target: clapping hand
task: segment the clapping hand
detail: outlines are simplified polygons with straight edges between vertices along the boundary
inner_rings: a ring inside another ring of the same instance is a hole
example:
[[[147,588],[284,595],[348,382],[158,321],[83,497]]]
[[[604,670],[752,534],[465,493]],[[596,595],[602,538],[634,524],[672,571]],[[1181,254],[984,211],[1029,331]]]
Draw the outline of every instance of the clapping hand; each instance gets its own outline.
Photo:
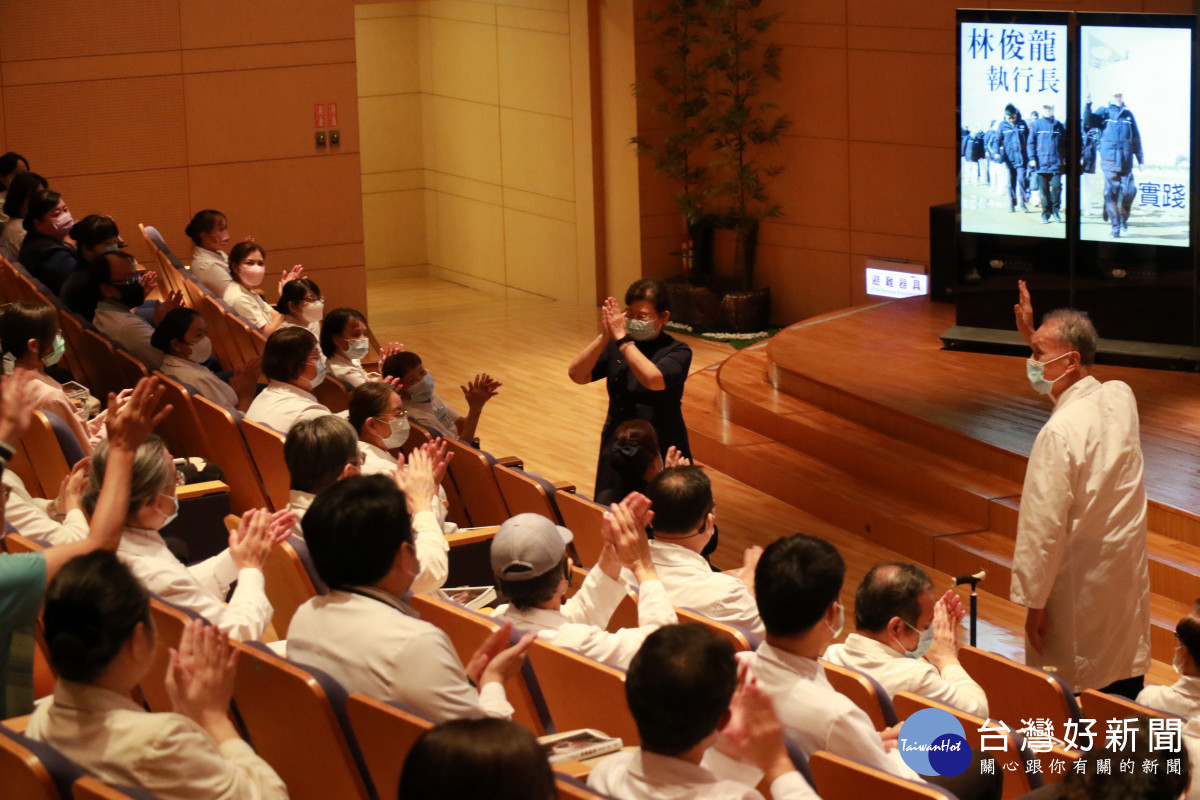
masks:
[[[601,311],[604,327],[609,337],[615,340],[620,340],[626,336],[626,319],[623,311],[614,297],[608,297],[604,302]]]
[[[227,716],[234,689],[237,653],[226,634],[200,620],[192,620],[184,629],[178,650],[170,648],[165,686],[175,711],[193,720],[221,742],[236,737],[237,733]]]
[[[497,395],[498,389],[503,385],[484,372],[475,376],[467,385],[460,387],[470,408],[482,408],[488,400]]]
[[[1019,301],[1014,307],[1017,328],[1022,338],[1026,343],[1031,345],[1034,332],[1033,317],[1033,310],[1030,295],[1024,280],[1020,280],[1018,284],[1019,294]]]
[[[277,291],[281,294],[284,286],[292,280],[299,279],[302,275],[303,269],[302,265],[293,265],[292,270],[282,273],[278,284]]]
[[[154,429],[167,417],[173,407],[169,404],[156,411],[163,393],[162,385],[156,377],[141,378],[133,390],[125,390],[120,395],[108,394],[109,409],[104,420],[110,449],[136,452]]]

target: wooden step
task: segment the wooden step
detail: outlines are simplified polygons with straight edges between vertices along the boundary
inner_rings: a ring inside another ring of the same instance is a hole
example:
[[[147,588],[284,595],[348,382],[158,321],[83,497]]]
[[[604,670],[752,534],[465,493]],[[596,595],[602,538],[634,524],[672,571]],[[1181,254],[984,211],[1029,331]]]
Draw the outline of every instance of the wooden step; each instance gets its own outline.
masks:
[[[764,350],[740,352],[724,362],[719,370],[720,405],[730,420],[793,448],[915,500],[922,499],[941,510],[971,520],[975,529],[988,527],[988,501],[992,498],[1017,494],[1021,488],[1017,484],[917,446],[897,440],[774,389],[767,380],[767,360]]]

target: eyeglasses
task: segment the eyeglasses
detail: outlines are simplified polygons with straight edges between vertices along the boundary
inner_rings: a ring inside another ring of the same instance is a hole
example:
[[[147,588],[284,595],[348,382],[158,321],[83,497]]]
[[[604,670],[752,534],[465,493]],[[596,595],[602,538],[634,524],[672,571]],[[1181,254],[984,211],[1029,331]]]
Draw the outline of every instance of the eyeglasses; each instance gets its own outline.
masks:
[[[324,304],[325,300],[323,296],[317,297],[306,297],[302,302],[307,304],[318,303]]]
[[[656,319],[661,315],[657,314],[640,314],[640,315],[632,313],[630,309],[626,309],[623,314],[627,319],[645,322],[649,322]]]
[[[128,285],[132,285],[140,283],[141,279],[140,277],[135,276],[126,279],[118,280],[112,280],[108,281],[109,285],[116,287]]]
[[[408,415],[408,411],[402,409],[393,416],[389,415],[379,415],[374,418],[383,422],[389,422],[398,419],[405,419]]]

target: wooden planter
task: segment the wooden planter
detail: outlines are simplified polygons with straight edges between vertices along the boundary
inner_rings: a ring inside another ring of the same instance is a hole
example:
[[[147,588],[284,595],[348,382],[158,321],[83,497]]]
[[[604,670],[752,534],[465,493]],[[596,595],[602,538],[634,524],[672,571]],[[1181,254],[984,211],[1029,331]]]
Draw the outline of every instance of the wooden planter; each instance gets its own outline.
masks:
[[[687,282],[680,278],[669,279],[667,283],[672,303],[672,321],[691,326],[694,331],[701,333],[718,331],[742,333],[766,330],[769,321],[770,305],[770,288],[747,291],[725,285],[713,275]]]

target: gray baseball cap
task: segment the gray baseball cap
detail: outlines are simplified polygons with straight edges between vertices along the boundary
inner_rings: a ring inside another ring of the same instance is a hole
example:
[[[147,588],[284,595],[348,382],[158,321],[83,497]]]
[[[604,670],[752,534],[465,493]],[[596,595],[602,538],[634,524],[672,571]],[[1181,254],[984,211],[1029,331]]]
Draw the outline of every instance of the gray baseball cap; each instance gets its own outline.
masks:
[[[571,531],[538,514],[532,513],[521,513],[507,520],[501,525],[492,542],[490,555],[493,571],[500,578],[513,581],[529,580],[545,574],[559,565],[563,559],[565,547],[573,541],[573,535]]]

